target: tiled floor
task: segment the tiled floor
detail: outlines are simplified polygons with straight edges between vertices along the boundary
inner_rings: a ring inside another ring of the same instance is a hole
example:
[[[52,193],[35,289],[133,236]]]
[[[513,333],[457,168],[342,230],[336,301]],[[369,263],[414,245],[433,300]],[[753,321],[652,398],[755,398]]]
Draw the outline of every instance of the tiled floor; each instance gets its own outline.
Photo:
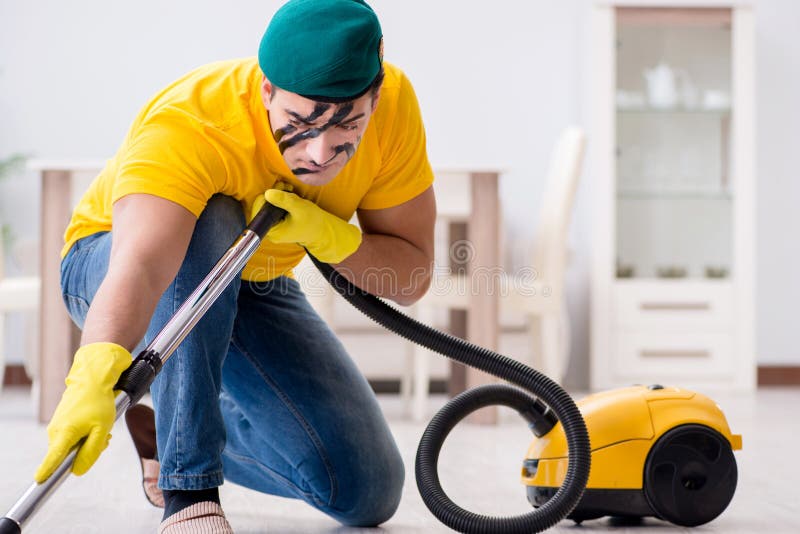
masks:
[[[744,449],[736,453],[739,470],[739,485],[733,501],[725,513],[712,523],[691,530],[650,519],[640,526],[615,526],[606,519],[585,522],[579,528],[569,521],[561,522],[553,531],[568,533],[630,532],[765,533],[791,534],[800,532],[800,465],[796,440],[800,434],[800,389],[764,389],[753,395],[713,394],[725,412],[734,432],[744,434]],[[155,532],[161,513],[147,504],[139,487],[139,470],[128,434],[120,422],[114,431],[115,437],[97,465],[85,477],[71,477],[29,523],[26,533],[109,533],[120,534]],[[531,438],[526,428],[513,413],[504,411],[501,424],[495,427],[465,425],[458,427],[445,445],[439,471],[446,490],[462,507],[486,514],[515,514],[530,511],[518,479],[520,461]],[[222,489],[223,505],[237,533],[332,533],[361,532],[411,533],[444,532],[450,530],[438,523],[421,501],[413,477],[413,461],[417,444],[425,425],[412,423],[403,418],[402,409],[394,395],[380,398],[405,459],[408,473],[403,502],[394,518],[377,530],[353,530],[344,528],[301,502],[261,495],[227,483]],[[45,428],[35,423],[27,390],[4,390],[0,396],[0,473],[0,513],[4,514],[30,484],[32,473],[46,448]],[[430,404],[430,415],[445,399],[433,398]]]

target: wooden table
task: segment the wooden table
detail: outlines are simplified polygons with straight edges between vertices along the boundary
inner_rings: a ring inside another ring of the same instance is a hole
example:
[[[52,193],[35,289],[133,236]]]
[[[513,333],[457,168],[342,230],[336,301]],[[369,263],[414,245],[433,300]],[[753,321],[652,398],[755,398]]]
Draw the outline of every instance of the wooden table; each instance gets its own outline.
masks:
[[[438,219],[449,223],[450,244],[465,238],[470,244],[471,257],[466,271],[472,273],[485,268],[488,272],[500,265],[500,237],[499,169],[470,169],[441,168],[435,169]],[[450,330],[452,334],[466,339],[475,345],[497,351],[499,334],[499,280],[494,276],[473,276],[469,304],[466,313],[458,310],[450,310]],[[494,377],[473,368],[468,368],[452,363],[449,393],[452,396],[472,387],[496,381]],[[496,406],[482,410],[471,416],[470,421],[481,423],[496,423],[498,414]],[[459,266],[451,264],[452,269]]]
[[[61,295],[60,282],[60,252],[63,245],[63,233],[69,221],[73,204],[73,177],[78,173],[97,172],[103,167],[102,161],[48,161],[38,160],[29,162],[29,168],[38,171],[41,177],[41,254],[40,351],[39,358],[40,380],[38,417],[41,422],[49,421],[64,389],[64,381],[80,339],[80,333],[67,314]],[[439,217],[449,222],[454,229],[465,224],[467,239],[474,245],[470,269],[499,266],[500,214],[498,188],[499,171],[445,168],[437,171],[437,200]],[[452,330],[473,343],[494,350],[498,348],[498,290],[496,277],[477,277],[467,315],[465,333],[454,323]],[[467,369],[463,379],[452,392],[493,381],[492,377],[474,369]],[[496,409],[487,409],[476,419],[483,422],[496,422]]]

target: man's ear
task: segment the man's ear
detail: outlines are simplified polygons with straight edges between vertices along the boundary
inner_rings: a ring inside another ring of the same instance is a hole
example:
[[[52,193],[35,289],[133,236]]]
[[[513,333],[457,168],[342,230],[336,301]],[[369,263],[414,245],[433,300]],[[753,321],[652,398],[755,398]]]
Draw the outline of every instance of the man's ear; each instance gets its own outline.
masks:
[[[377,88],[379,89],[373,94],[372,100],[371,113],[373,113],[376,111],[377,107],[380,97],[381,88]]]
[[[274,95],[274,88],[270,81],[264,76],[262,80],[261,87],[261,95],[263,103],[266,109],[269,110],[270,104],[272,99]]]

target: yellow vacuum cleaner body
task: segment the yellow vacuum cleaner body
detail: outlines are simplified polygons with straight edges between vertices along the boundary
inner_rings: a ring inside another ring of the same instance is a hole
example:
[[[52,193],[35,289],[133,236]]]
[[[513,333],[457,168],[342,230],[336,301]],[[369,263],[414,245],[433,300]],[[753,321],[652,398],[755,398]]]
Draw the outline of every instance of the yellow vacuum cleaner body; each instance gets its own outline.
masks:
[[[715,402],[706,396],[686,389],[653,385],[629,387],[590,395],[577,403],[586,422],[591,442],[591,468],[588,483],[582,499],[568,517],[577,522],[607,516],[630,518],[653,516],[684,526],[696,526],[713,520],[727,507],[735,491],[737,480],[737,465],[732,451],[742,449],[742,436],[732,434],[724,415]],[[541,506],[553,496],[563,482],[567,467],[567,445],[562,427],[559,422],[550,432],[532,442],[523,462],[522,481],[527,487],[528,500],[535,507]]]

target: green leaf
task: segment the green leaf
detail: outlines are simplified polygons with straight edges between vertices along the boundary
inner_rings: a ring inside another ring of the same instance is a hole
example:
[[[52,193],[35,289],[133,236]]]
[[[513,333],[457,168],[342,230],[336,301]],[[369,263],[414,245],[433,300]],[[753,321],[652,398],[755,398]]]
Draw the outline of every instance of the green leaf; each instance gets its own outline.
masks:
[[[0,160],[0,180],[15,171],[19,170],[25,163],[28,158],[25,154],[16,153],[5,159]]]
[[[5,253],[10,253],[11,247],[15,238],[14,232],[9,224],[0,224],[0,243],[4,249]]]

